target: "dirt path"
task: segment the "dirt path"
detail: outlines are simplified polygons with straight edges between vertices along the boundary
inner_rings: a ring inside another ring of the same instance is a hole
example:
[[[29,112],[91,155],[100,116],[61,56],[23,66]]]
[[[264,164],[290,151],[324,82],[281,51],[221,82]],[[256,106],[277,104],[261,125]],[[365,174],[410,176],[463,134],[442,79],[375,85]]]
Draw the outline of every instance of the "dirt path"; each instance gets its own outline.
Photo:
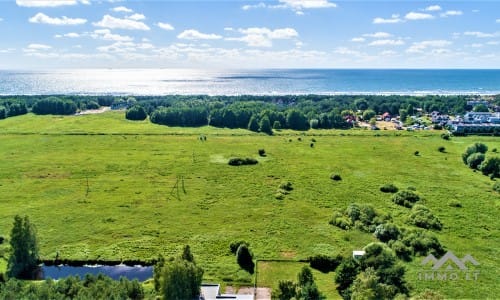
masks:
[[[101,107],[100,109],[92,110],[86,110],[76,113],[76,115],[80,115],[95,114],[103,113],[110,110],[110,107]]]

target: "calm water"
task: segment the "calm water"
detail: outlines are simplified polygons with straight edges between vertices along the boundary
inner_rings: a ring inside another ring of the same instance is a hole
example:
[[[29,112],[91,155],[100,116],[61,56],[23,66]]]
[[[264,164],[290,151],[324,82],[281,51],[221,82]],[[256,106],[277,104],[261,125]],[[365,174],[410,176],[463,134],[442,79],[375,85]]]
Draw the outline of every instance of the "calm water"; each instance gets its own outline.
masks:
[[[57,279],[79,275],[81,279],[87,274],[91,274],[96,275],[101,273],[110,277],[116,280],[123,276],[131,280],[136,279],[143,281],[153,276],[153,266],[127,266],[123,265],[109,266],[88,266],[76,267],[63,265],[61,266],[42,266],[43,278],[48,278]]]
[[[299,69],[285,70],[258,70],[226,71],[178,69],[86,69],[80,70],[33,71],[0,71],[0,95],[39,94],[130,95],[202,94],[213,95],[239,95],[243,94],[262,95],[285,94],[401,94],[414,95],[437,94],[500,94],[500,70],[338,70]]]

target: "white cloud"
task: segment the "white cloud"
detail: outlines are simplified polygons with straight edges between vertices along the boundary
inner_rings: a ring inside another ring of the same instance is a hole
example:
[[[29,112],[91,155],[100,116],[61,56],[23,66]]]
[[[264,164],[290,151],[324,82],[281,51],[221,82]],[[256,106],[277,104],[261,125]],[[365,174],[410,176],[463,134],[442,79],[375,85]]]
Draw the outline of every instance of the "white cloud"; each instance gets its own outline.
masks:
[[[400,39],[396,40],[388,39],[383,39],[381,40],[376,40],[370,43],[369,46],[400,46],[405,44],[405,42],[404,41]]]
[[[242,29],[238,29],[238,32],[244,35],[244,36],[236,38],[226,38],[226,40],[231,41],[238,41],[246,43],[249,47],[272,47],[272,40],[283,39],[290,39],[298,37],[298,34],[296,30],[292,28],[284,28],[272,30],[264,27],[261,28],[257,27],[252,27],[250,28]]]
[[[234,28],[230,27],[226,27],[225,26],[224,31],[234,31]]]
[[[6,49],[0,49],[0,53],[10,53],[15,51],[17,49],[13,48],[8,48]]]
[[[487,33],[476,31],[469,31],[462,33],[467,36],[472,36],[478,38],[490,38],[494,37],[498,35],[498,33]]]
[[[455,16],[459,16],[463,14],[463,12],[458,10],[449,10],[444,13],[440,14],[441,17]]]
[[[133,10],[124,6],[120,6],[113,8],[112,11],[117,12],[132,13],[133,11]]]
[[[123,42],[129,42],[133,40],[133,38],[129,36],[123,36],[118,34],[114,34],[108,29],[100,29],[98,30],[93,31],[95,32],[90,33],[90,35],[93,39],[97,39],[110,41]]]
[[[483,44],[478,43],[474,43],[470,45],[470,47],[475,48],[479,48],[483,47]]]
[[[299,15],[304,15],[303,10],[308,9],[334,8],[338,6],[334,3],[327,0],[279,0],[280,4],[274,5],[269,5],[263,2],[259,2],[258,4],[245,5],[241,7],[244,10],[256,9],[260,8],[283,9],[290,9],[294,11]]]
[[[62,26],[67,25],[79,25],[84,24],[88,21],[86,19],[78,18],[69,18],[65,16],[61,18],[53,18],[46,15],[42,13],[37,13],[37,14],[29,19],[29,22],[34,23],[36,23],[54,25]]]
[[[424,53],[427,49],[432,48],[437,48],[441,49],[448,46],[452,44],[450,41],[444,40],[425,40],[427,41],[415,42],[405,51],[408,53]]]
[[[78,0],[80,1],[74,0],[16,0],[16,4],[19,6],[26,7],[54,7],[71,5],[75,5],[79,3],[85,4],[87,5],[91,3],[87,0]]]
[[[220,39],[223,37],[222,36],[214,34],[208,34],[202,33],[197,30],[193,29],[189,29],[184,31],[177,36],[177,38],[181,39],[194,40],[213,40]]]
[[[128,16],[125,18],[133,20],[138,21],[146,19],[145,15],[136,13],[135,14]]]
[[[354,37],[356,38],[352,38],[351,41],[354,42],[365,42],[366,40],[365,38],[361,37]]]
[[[342,55],[355,56],[362,56],[362,53],[358,51],[349,49],[350,48],[344,47],[339,47],[335,49],[334,49],[333,53]]]
[[[392,15],[391,18],[385,18],[377,17],[373,19],[373,24],[392,24],[404,22],[403,21],[400,17],[399,19],[399,15]]]
[[[439,11],[443,9],[438,5],[432,5],[427,7],[423,10],[428,11]]]
[[[500,43],[499,41],[489,41],[485,44],[490,45],[499,45]]]
[[[76,38],[80,37],[80,34],[72,32],[64,34],[63,35],[59,34],[58,34],[53,37],[58,38],[66,37],[69,38]]]
[[[260,3],[253,5],[246,5],[242,6],[242,8],[243,10],[247,10],[259,8],[265,8],[268,6],[265,3],[261,2]]]
[[[392,36],[392,34],[385,32],[375,32],[377,33],[367,34],[363,34],[364,37],[377,38],[388,38]]]
[[[500,19],[496,19],[496,23],[500,23]]]
[[[397,52],[392,50],[387,50],[380,52],[379,55],[384,56],[393,56],[397,54]]]
[[[334,3],[330,2],[327,0],[279,0],[279,2],[295,10],[311,9],[322,8],[334,8],[338,6]]]
[[[42,50],[47,50],[52,49],[52,46],[47,45],[43,44],[29,44],[27,48],[25,50],[35,51]]]
[[[420,20],[433,19],[434,17],[433,15],[424,13],[414,12],[410,12],[405,15],[405,19],[410,20]]]
[[[147,25],[142,22],[137,21],[129,19],[122,19],[113,17],[109,15],[105,15],[100,22],[93,23],[94,26],[107,28],[114,29],[139,30],[144,30],[146,31],[151,29]]]
[[[169,31],[174,30],[174,27],[170,24],[168,23],[158,22],[157,25],[159,27],[162,29]]]
[[[0,22],[4,21],[3,20],[3,18],[0,18]]]
[[[136,52],[139,50],[150,50],[155,48],[153,44],[147,43],[135,43],[128,41],[119,41],[107,46],[101,46],[96,49],[100,52],[111,53],[125,53]]]

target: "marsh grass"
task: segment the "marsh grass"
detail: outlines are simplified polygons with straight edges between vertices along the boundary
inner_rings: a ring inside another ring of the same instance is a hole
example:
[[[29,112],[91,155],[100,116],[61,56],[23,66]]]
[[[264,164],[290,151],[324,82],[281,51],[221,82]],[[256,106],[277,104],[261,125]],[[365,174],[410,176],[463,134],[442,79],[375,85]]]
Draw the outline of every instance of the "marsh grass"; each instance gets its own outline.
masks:
[[[147,121],[126,121],[123,112],[111,112],[98,115],[60,117],[25,115],[0,121],[0,234],[7,237],[15,214],[28,215],[37,228],[42,259],[53,259],[58,252],[61,258],[80,259],[149,260],[161,253],[167,257],[176,255],[188,243],[198,262],[205,270],[204,280],[239,285],[253,284],[253,277],[238,267],[235,257],[229,250],[229,244],[236,240],[249,241],[256,259],[305,259],[321,248],[333,252],[321,254],[348,256],[375,239],[372,235],[354,230],[347,232],[328,224],[335,209],[343,209],[353,202],[372,204],[376,209],[392,215],[395,224],[404,225],[409,210],[391,202],[391,195],[378,191],[382,184],[392,182],[399,187],[415,186],[424,203],[443,222],[443,230],[435,233],[443,245],[460,257],[470,253],[480,264],[481,275],[477,282],[425,282],[417,280],[421,258],[406,263],[408,280],[416,292],[434,288],[447,297],[484,298],[500,295],[498,280],[499,250],[498,193],[494,192],[489,178],[473,172],[462,163],[461,154],[467,146],[475,142],[483,142],[491,148],[500,148],[500,139],[488,137],[454,138],[446,144],[446,154],[435,150],[444,143],[438,132],[413,133],[384,131],[375,136],[369,131],[312,130],[305,133],[284,130],[270,136],[238,130],[209,128],[171,128],[152,124]],[[259,277],[264,278],[263,285],[276,286],[283,274],[290,274],[294,280],[302,264],[273,265],[269,274],[259,266]],[[242,155],[254,155],[256,150],[265,147],[267,155],[256,165],[237,168],[227,165],[227,158]],[[332,274],[315,273],[320,289],[332,298],[337,298]],[[276,188],[284,181],[293,182],[294,190],[281,200],[275,198]],[[296,139],[304,134],[318,140],[314,148]],[[332,169],[342,174],[342,184],[333,184],[329,176]],[[452,199],[463,204],[460,209],[448,206]],[[207,141],[199,141],[199,135],[206,135]],[[412,155],[419,149],[420,156]]]

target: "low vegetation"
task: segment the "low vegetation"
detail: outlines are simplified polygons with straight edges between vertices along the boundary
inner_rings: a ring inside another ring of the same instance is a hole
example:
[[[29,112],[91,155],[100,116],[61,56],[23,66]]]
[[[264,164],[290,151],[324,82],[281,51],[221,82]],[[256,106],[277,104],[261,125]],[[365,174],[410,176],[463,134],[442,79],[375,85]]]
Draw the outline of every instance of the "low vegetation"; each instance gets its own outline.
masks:
[[[368,130],[313,130],[298,133],[285,128],[268,136],[244,130],[207,127],[177,128],[156,125],[146,121],[131,122],[125,119],[125,111],[112,111],[97,115],[63,116],[25,114],[0,120],[0,150],[4,158],[0,162],[0,233],[6,240],[0,247],[0,273],[5,273],[10,252],[10,233],[13,215],[28,215],[37,228],[40,259],[53,260],[58,253],[61,259],[76,260],[104,259],[150,261],[162,254],[167,257],[176,256],[187,243],[196,255],[196,265],[204,269],[203,280],[237,286],[252,285],[254,277],[240,268],[227,246],[234,241],[251,241],[251,250],[258,259],[287,259],[293,262],[257,263],[259,285],[277,289],[279,280],[297,281],[295,277],[310,256],[320,255],[352,257],[352,250],[361,249],[376,239],[373,235],[380,224],[394,224],[399,230],[398,237],[385,243],[406,268],[404,277],[411,285],[410,297],[431,288],[448,298],[487,298],[500,294],[497,284],[495,243],[499,240],[494,231],[498,222],[491,179],[464,166],[461,156],[466,146],[478,142],[486,144],[491,149],[500,147],[500,140],[490,137],[456,137],[446,145],[446,156],[435,150],[443,143],[439,132],[378,131],[379,136]],[[429,253],[442,254],[446,248],[462,258],[468,252],[479,262],[480,278],[476,281],[461,281],[457,283],[418,281],[418,272],[422,271],[421,260]],[[390,182],[402,189],[414,186],[425,199],[417,202],[428,207],[444,226],[441,231],[429,231],[407,223],[411,210],[390,201],[391,195],[379,192],[380,185]],[[319,290],[330,300],[340,296],[331,280],[339,271],[340,266],[328,275],[312,269]],[[345,212],[350,203],[370,205],[383,221],[373,218],[369,224],[358,218],[353,222]],[[255,166],[233,167],[226,163],[235,154],[257,155],[257,149],[264,147],[269,155]],[[275,201],[274,196],[281,182],[292,182],[294,190],[286,195],[286,201]],[[345,230],[328,224],[333,211],[338,211],[351,229]],[[342,184],[333,184],[329,177],[332,169],[343,177]],[[313,136],[318,142],[313,151],[308,144]],[[458,200],[462,208],[450,207],[449,202]],[[423,154],[417,158],[411,154],[416,148]],[[181,191],[179,197],[169,196],[177,190]],[[374,277],[370,272],[359,280]],[[494,155],[488,151],[484,162]],[[207,140],[200,143],[199,136],[206,136]],[[306,142],[296,142],[299,136]]]

